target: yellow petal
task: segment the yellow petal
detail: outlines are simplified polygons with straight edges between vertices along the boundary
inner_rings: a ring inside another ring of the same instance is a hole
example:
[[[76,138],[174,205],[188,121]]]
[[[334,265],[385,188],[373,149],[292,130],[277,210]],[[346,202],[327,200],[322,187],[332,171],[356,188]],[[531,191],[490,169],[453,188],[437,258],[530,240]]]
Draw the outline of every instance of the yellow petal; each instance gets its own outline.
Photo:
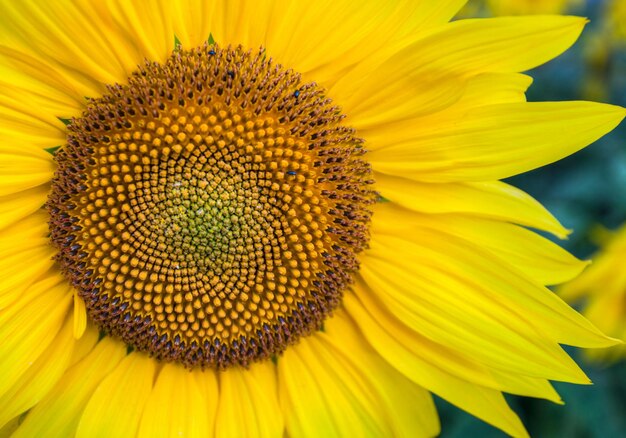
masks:
[[[174,47],[174,32],[171,18],[172,1],[158,1],[147,3],[140,1],[115,0],[107,4],[111,9],[111,13],[119,29],[123,31],[126,45],[134,49],[145,58],[155,62],[163,62],[171,53]],[[139,63],[142,59],[135,56],[135,62]],[[115,48],[118,53],[121,48]]]
[[[74,288],[73,293],[74,312],[73,315],[73,330],[75,339],[79,339],[84,334],[87,324],[87,318],[86,309],[84,301],[78,294]]]
[[[47,198],[49,190],[48,184],[38,186],[34,188],[0,197],[0,230],[16,223],[25,217],[42,208]]]
[[[344,310],[337,312],[324,326],[325,340],[359,369],[378,401],[380,414],[391,426],[393,436],[436,436],[439,432],[439,425],[438,416],[430,393],[420,386],[416,385],[392,367],[376,353],[364,339],[363,335],[353,321],[348,317]]]
[[[3,139],[1,152],[5,153],[20,154],[34,149],[38,152],[43,153],[43,149],[56,146],[62,143],[64,138],[64,125],[57,117],[57,115],[46,111],[39,112],[30,100],[29,93],[22,93],[18,92],[15,96],[0,96],[0,120],[2,124],[0,128],[0,135]],[[32,137],[49,139],[42,149],[29,141]]]
[[[389,131],[389,126],[404,120],[412,120],[413,126],[424,124],[428,125],[430,118],[453,118],[455,113],[463,108],[525,101],[525,93],[532,81],[530,77],[517,73],[482,73],[475,76],[463,76],[458,73],[445,72],[422,73],[420,78],[413,78],[410,85],[397,80],[384,89],[384,93],[373,95],[367,100],[363,97],[355,101],[355,93],[348,94],[350,90],[340,86],[335,86],[342,105],[349,118],[349,122],[367,141],[367,147],[372,150],[387,145],[389,140],[384,133]],[[357,106],[352,102],[358,102]]]
[[[69,79],[88,83],[92,91],[100,88],[98,81],[105,83],[115,83],[117,78],[123,78],[123,68],[121,68],[108,40],[96,35],[104,30],[103,26],[95,26],[91,18],[82,12],[77,2],[56,2],[55,4],[2,2],[0,10],[8,22],[2,27],[4,40],[8,40],[7,45],[30,51],[57,68],[65,70]],[[81,34],[82,38],[71,38],[66,29],[72,29],[75,34]],[[81,81],[75,72],[82,72]]]
[[[395,15],[397,5],[392,2],[380,2],[368,0],[357,3],[346,1],[334,2],[330,0],[322,0],[308,3],[293,2],[283,7],[278,5],[277,12],[284,8],[284,13],[278,16],[272,15],[266,26],[272,30],[265,35],[269,52],[281,63],[294,68],[300,72],[321,81],[334,75],[352,64],[366,59],[374,51],[380,47],[380,40],[376,41],[374,33],[383,40],[394,34],[384,31],[390,27],[385,21]],[[397,20],[398,29],[402,27],[402,20]]]
[[[469,279],[456,280],[457,273],[451,275],[441,274],[437,271],[421,267],[411,271],[406,264],[391,264],[392,254],[397,258],[408,258],[409,253],[395,245],[394,251],[372,245],[372,257],[362,259],[360,274],[381,299],[385,306],[410,328],[435,342],[447,345],[499,370],[540,378],[587,383],[588,379],[556,344],[545,339],[534,331],[524,328],[527,321],[518,315],[519,310],[506,307],[486,299],[480,299],[481,289],[465,284]]]
[[[141,353],[132,353],[123,359],[111,373],[96,387],[87,404],[80,419],[76,435],[78,437],[110,437],[135,436],[137,431],[144,406],[151,392],[157,361]]]
[[[45,274],[54,264],[53,256],[55,252],[49,245],[49,241],[43,238],[35,239],[28,241],[23,241],[18,243],[17,235],[10,249],[4,250],[0,250],[0,279],[0,310],[19,298],[19,297],[25,289],[41,276]]]
[[[462,97],[451,109],[454,112],[462,112],[470,108],[506,103],[526,102],[526,93],[533,81],[532,77],[521,73],[500,73],[484,72],[471,77],[468,81]],[[434,114],[433,117],[439,117],[444,115],[443,114]]]
[[[322,336],[315,335],[304,339],[299,343],[286,350],[278,362],[280,400],[289,436],[318,436],[331,437],[354,436],[390,436],[390,431],[386,422],[381,418],[375,401],[363,385],[362,379],[352,363],[345,363],[345,359],[326,343]]]
[[[203,0],[179,0],[174,2],[172,13],[174,32],[176,36],[183,46],[190,48],[197,47],[207,42],[212,28],[212,23],[215,18],[215,14],[214,9],[218,2],[207,2]]]
[[[378,352],[393,364],[396,360],[423,363],[437,367],[443,372],[469,383],[509,393],[546,399],[561,404],[561,399],[546,379],[539,379],[512,373],[508,371],[498,371],[489,365],[478,362],[475,357],[446,345],[434,342],[404,324],[392,313],[385,306],[379,295],[366,285],[361,277],[357,276],[353,289],[359,303],[356,310],[349,306],[350,312],[354,311],[355,320],[362,330],[366,329],[369,316],[387,332],[392,335],[397,346],[390,346],[389,352]],[[354,303],[354,298],[350,293],[345,299],[350,303]],[[365,317],[362,311],[366,311]]]
[[[284,412],[288,433],[293,436],[434,436],[439,428],[436,411],[428,393],[406,379],[386,363],[364,342],[363,337],[340,310],[335,316],[326,322],[327,332],[319,332],[288,349],[278,361],[280,400]]]
[[[534,16],[532,17],[503,17],[484,19],[472,19],[455,21],[417,42],[412,50],[407,50],[406,55],[412,56],[418,66],[425,66],[431,64],[442,69],[455,70],[467,72],[520,72],[533,68],[554,58],[563,52],[573,44],[581,33],[586,22],[584,18],[568,16]]]
[[[196,46],[205,42],[210,32],[219,45],[238,44],[253,49],[263,46],[277,62],[302,73],[310,80],[314,80],[327,86],[339,77],[343,71],[358,63],[367,64],[366,70],[372,71],[377,63],[370,62],[373,54],[386,53],[388,58],[396,49],[395,40],[403,39],[414,41],[415,34],[445,23],[461,6],[464,0],[448,0],[436,2],[407,2],[394,0],[382,3],[375,0],[367,0],[359,2],[321,0],[316,2],[295,2],[279,3],[268,0],[249,2],[245,8],[234,2],[222,0],[213,2],[181,1],[177,2],[174,14],[175,32],[184,46]]]
[[[442,370],[437,363],[432,364],[422,359],[419,355],[409,351],[410,344],[398,342],[393,333],[389,333],[384,330],[387,325],[379,324],[367,313],[353,296],[349,294],[344,297],[344,302],[349,313],[358,322],[363,334],[378,353],[389,361],[389,363],[415,383],[435,393],[453,404],[486,422],[495,426],[514,436],[527,436],[524,427],[515,413],[511,410],[500,392],[470,383],[464,379],[456,377]]]
[[[477,97],[492,104],[524,100],[524,92],[532,82],[529,77],[514,72],[522,71],[514,56],[509,56],[510,64],[502,67],[494,67],[493,62],[499,62],[500,52],[478,51],[470,40],[456,34],[454,27],[463,22],[455,22],[433,36],[429,36],[399,51],[380,65],[370,74],[357,68],[346,74],[332,89],[333,95],[351,118],[351,122],[361,132],[381,124],[387,124],[436,112],[448,107],[464,93],[468,93],[467,100],[473,100]],[[457,50],[443,57],[449,60],[449,64],[432,61],[434,53],[446,53],[446,48],[439,49],[432,40],[436,35],[445,41],[440,44],[458,44]],[[529,36],[522,27],[511,28],[511,51],[518,44],[525,45]],[[473,23],[472,29],[480,33],[483,27],[491,26],[491,19]],[[485,44],[490,44],[499,37],[497,33],[481,34],[481,37],[491,39]],[[538,45],[533,48],[539,52],[545,48]]]
[[[570,233],[558,221],[554,216],[532,197],[519,189],[499,181],[483,182],[451,183],[427,183],[415,181],[400,177],[376,173],[375,177],[376,187],[383,197],[408,209],[425,213],[444,214],[460,214],[499,220],[527,226],[550,232],[560,238],[564,238]]]
[[[218,406],[220,399],[220,391],[218,387],[218,382],[216,374],[213,370],[206,369],[208,370],[201,371],[197,370],[193,371],[196,386],[204,397],[205,403],[205,407],[203,412],[198,414],[206,417],[207,427],[211,434],[214,434]]]
[[[521,320],[512,315],[505,323],[520,333],[525,333],[530,339],[544,337],[554,342],[585,347],[603,347],[614,345],[615,341],[605,336],[587,320],[568,306],[553,293],[530,278],[526,277],[501,258],[496,257],[480,245],[460,240],[447,232],[424,228],[415,219],[420,216],[388,203],[377,205],[372,226],[372,243],[382,246],[378,256],[399,266],[406,264],[406,271],[416,275],[414,280],[427,279],[430,273],[448,285],[444,290],[451,285],[446,282],[462,282],[458,290],[465,290],[463,297],[469,304],[480,308],[481,312],[491,312],[495,315],[511,312],[520,314]],[[396,262],[397,255],[401,251],[407,255]],[[558,351],[552,352],[563,360],[568,360]],[[460,297],[458,292],[451,292],[450,298]],[[423,286],[432,287],[432,282]],[[504,306],[499,311],[495,308],[499,306]],[[439,294],[434,298],[444,298]]]
[[[400,143],[413,136],[424,127],[437,132],[445,130],[451,121],[462,119],[468,113],[481,107],[500,104],[526,102],[525,94],[532,81],[529,76],[518,73],[482,73],[465,78],[451,73],[441,73],[450,80],[432,86],[433,90],[428,90],[424,96],[409,96],[401,92],[407,102],[414,102],[419,108],[402,108],[398,109],[383,102],[377,104],[380,111],[368,119],[357,114],[353,116],[354,110],[350,105],[352,94],[349,88],[342,86],[338,92],[347,94],[341,100],[350,122],[366,140],[366,147],[372,151]],[[430,98],[438,93],[451,97],[440,102]],[[448,86],[449,90],[439,88]],[[454,83],[454,78],[459,79]],[[350,84],[354,84],[355,78]]]
[[[67,117],[79,115],[82,101],[68,95],[62,84],[57,88],[59,74],[45,64],[18,52],[5,47],[0,47],[0,107],[13,109],[55,127],[61,127],[58,117]],[[32,64],[36,65],[41,70],[37,71]],[[43,77],[45,71],[48,77]]]
[[[48,234],[47,215],[43,210],[37,212],[0,231],[0,291],[0,310],[22,296],[24,292],[31,284],[42,276],[56,276],[60,282],[63,278],[54,271],[49,271],[54,263],[53,257],[55,253],[46,236]]]
[[[0,251],[8,251],[2,254],[1,260],[7,254],[14,250],[15,243],[23,242],[29,240],[48,236],[49,232],[48,227],[48,213],[41,209],[26,217],[20,221],[7,228],[0,231],[0,240],[3,242],[0,245]]]
[[[400,49],[396,48],[391,57],[370,71],[357,67],[343,76],[333,90],[339,93],[339,101],[358,122],[365,125],[378,118],[384,117],[387,111],[404,118],[419,114],[425,110],[414,106],[421,104],[432,110],[446,106],[446,100],[452,99],[464,89],[464,82],[472,76],[484,73],[508,73],[521,72],[537,66],[555,57],[567,49],[579,36],[585,23],[584,19],[576,17],[543,16],[539,17],[510,17],[474,20],[458,20],[427,34],[412,44]]]
[[[245,8],[224,0],[211,2],[192,0],[176,1],[175,33],[184,46],[197,46],[207,41],[210,32],[222,43],[242,43],[252,48],[261,44],[267,30],[278,31],[282,28],[287,28],[287,32],[292,32],[301,28],[309,32],[307,39],[317,42],[341,30],[333,27],[347,11],[359,11],[350,1],[335,1],[329,9],[330,3],[322,2],[318,4],[304,5],[277,4],[271,1],[263,0],[247,4]],[[399,38],[408,34],[440,25],[448,21],[462,6],[466,0],[443,0],[436,2],[407,2],[394,0],[387,2],[394,9],[380,8],[381,4],[373,0],[366,0],[359,3],[368,11],[374,6],[379,5],[379,14],[368,18],[378,21],[376,25],[390,27],[396,25],[392,37]],[[354,19],[344,24],[348,28],[344,34],[355,33],[359,23]],[[306,20],[305,11],[313,15],[312,20]],[[391,38],[387,34],[381,34],[380,38]],[[382,12],[392,12],[388,17]],[[328,12],[325,16],[320,15],[322,11]],[[336,17],[328,16],[336,13]],[[272,51],[272,47],[267,48]]]
[[[199,388],[206,389],[197,383],[198,371],[191,372],[179,364],[165,363],[157,378],[143,413],[139,428],[138,437],[151,437],[151,438],[179,436],[204,438],[202,437],[210,436],[213,429],[210,419],[215,418],[209,412],[208,398],[217,396],[217,391],[210,393],[201,393]],[[209,377],[214,371],[208,369],[203,377]]]
[[[407,128],[405,140],[393,145],[373,151],[369,156],[369,160],[376,171],[392,175],[400,175],[416,180],[432,182],[475,181],[504,178],[548,164],[575,152],[596,140],[617,126],[626,115],[626,110],[615,106],[586,102],[535,102],[494,105],[477,108],[460,119],[449,120],[447,124],[432,127],[426,126]]]
[[[278,402],[278,395],[276,377],[276,367],[272,362],[268,361],[251,365],[249,369],[236,368],[227,370],[219,374],[219,384],[220,392],[215,433],[217,437],[276,437],[283,436],[284,427],[282,415]]]
[[[403,209],[395,210],[406,216],[406,221],[415,221],[416,225],[432,228],[448,234],[460,237],[470,243],[487,250],[498,257],[502,261],[509,264],[518,269],[526,276],[543,285],[551,285],[561,283],[576,277],[589,264],[579,260],[551,241],[530,230],[510,223],[461,215],[426,215],[411,213]]]
[[[100,382],[112,371],[126,354],[126,347],[122,342],[106,337],[99,342],[94,350],[82,360],[67,371],[54,387],[28,414],[13,437],[56,436],[63,437],[75,435],[77,426],[85,406]]]
[[[423,31],[447,23],[463,6],[468,0],[443,0],[435,2],[405,2],[401,0],[397,3],[401,5],[398,12],[398,18],[407,17],[408,21],[407,25],[401,29],[397,29],[398,37],[405,36],[414,32]]]
[[[486,4],[490,12],[494,15],[519,15],[542,14],[554,14],[563,13],[570,9],[581,5],[582,2],[578,0],[561,0],[539,1],[500,0],[486,0]]]
[[[100,329],[92,322],[88,321],[86,328],[81,338],[75,340],[75,343],[71,359],[71,364],[73,365],[79,362],[89,354],[90,354],[97,344],[100,337]]]
[[[35,92],[41,98],[58,102],[61,106],[54,116],[59,117],[68,117],[74,115],[79,115],[84,103],[84,94],[76,88],[76,84],[66,78],[42,60],[10,47],[0,46],[0,59],[4,65],[10,66],[14,75],[19,73],[16,86],[22,84],[22,88]]]
[[[63,327],[48,347],[16,382],[0,396],[0,427],[11,419],[30,409],[40,401],[57,382],[69,366],[74,344],[71,329],[71,321],[67,318]]]
[[[21,289],[18,297],[11,303],[7,306],[3,308],[0,314],[0,324],[4,324],[11,319],[18,317],[20,313],[24,311],[24,309],[28,310],[28,304],[49,294],[55,294],[57,295],[49,298],[51,300],[57,299],[62,300],[67,300],[70,294],[69,286],[64,280],[60,273],[55,270],[51,270],[40,278],[33,279],[33,282]]]
[[[29,133],[27,129],[23,129],[29,136],[32,132],[54,136],[62,127],[62,122],[58,119],[57,114],[62,114],[69,113],[68,107],[34,94],[31,89],[20,89],[19,86],[24,86],[23,82],[9,74],[0,70],[0,74],[9,77],[8,80],[18,82],[18,87],[12,88],[13,92],[0,94],[0,118],[6,120],[4,129],[15,125],[32,123],[33,129]],[[18,147],[10,152],[18,152],[29,148],[30,144],[18,144]],[[47,147],[55,146],[57,144],[51,144]]]
[[[335,73],[350,65],[351,61],[343,61],[341,57],[367,39],[394,10],[393,2],[382,3],[373,1],[366,1],[355,4],[347,1],[335,2],[328,0],[304,3],[298,2],[278,3],[271,1],[253,2],[242,8],[231,2],[226,1],[215,3],[214,19],[210,31],[219,44],[240,43],[247,47],[256,48],[260,46],[266,47],[269,54],[280,63],[305,74],[317,69],[318,81],[333,74],[319,72],[321,66],[330,69]]]
[[[54,339],[61,328],[69,310],[70,298],[67,285],[63,283],[55,284],[56,279],[52,278],[34,285],[32,289],[38,289],[39,294],[26,293],[23,299],[15,303],[2,313],[0,319],[0,367],[3,377],[0,383],[0,394],[4,393],[29,367],[45,350]]]
[[[0,196],[4,196],[39,186],[48,183],[51,179],[53,175],[55,167],[51,155],[41,149],[37,157],[22,155],[18,153],[10,153],[0,152]]]
[[[45,121],[36,119],[22,112],[6,108],[7,107],[0,107],[0,138],[3,151],[15,154],[24,154],[28,155],[32,150],[36,155],[47,149],[65,144],[66,138],[65,125],[58,119]]]
[[[104,90],[103,84],[124,82],[130,73],[146,58],[159,61],[164,59],[174,46],[173,32],[168,14],[168,2],[118,2],[59,1],[54,3],[25,3],[3,2],[0,6],[0,12],[5,19],[0,34],[5,44],[28,52],[40,59],[79,88],[83,96],[98,97]],[[81,38],[72,38],[67,29],[72,29],[72,35],[81,35]],[[147,19],[138,21],[139,14]]]

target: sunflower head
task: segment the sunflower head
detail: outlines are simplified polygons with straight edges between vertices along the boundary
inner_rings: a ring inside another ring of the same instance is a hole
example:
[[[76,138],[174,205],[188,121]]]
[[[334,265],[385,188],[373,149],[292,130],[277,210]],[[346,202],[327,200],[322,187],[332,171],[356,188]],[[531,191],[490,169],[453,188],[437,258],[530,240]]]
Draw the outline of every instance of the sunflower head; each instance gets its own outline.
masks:
[[[82,116],[69,122],[67,144],[55,156],[57,167],[48,204],[50,230],[62,270],[84,300],[92,320],[107,332],[120,337],[131,346],[166,360],[176,360],[192,367],[241,365],[280,353],[287,345],[321,327],[323,320],[335,309],[358,264],[356,256],[368,242],[369,205],[374,202],[370,167],[362,158],[364,150],[353,129],[342,125],[342,113],[315,83],[303,83],[299,75],[267,59],[264,50],[254,51],[208,44],[194,49],[176,49],[165,63],[146,62],[124,85],[110,85],[106,94],[89,102]]]

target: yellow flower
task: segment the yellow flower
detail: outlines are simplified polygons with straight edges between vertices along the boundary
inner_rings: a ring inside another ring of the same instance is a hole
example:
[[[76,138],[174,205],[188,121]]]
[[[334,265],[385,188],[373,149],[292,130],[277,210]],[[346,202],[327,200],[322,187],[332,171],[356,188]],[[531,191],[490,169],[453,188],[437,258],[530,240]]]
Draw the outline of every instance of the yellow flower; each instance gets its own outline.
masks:
[[[548,380],[587,384],[589,380],[558,344],[602,348],[614,343],[543,286],[572,279],[585,265],[527,227],[564,237],[567,232],[535,199],[498,180],[533,169],[578,151],[615,127],[626,114],[623,108],[586,102],[526,103],[524,94],[532,79],[520,73],[554,58],[577,40],[586,20],[573,17],[506,18],[450,22],[463,0],[413,2],[113,1],[3,2],[0,8],[0,228],[0,371],[0,424],[17,436],[345,436],[431,436],[440,431],[431,392],[512,435],[524,436],[525,428],[503,398],[502,392],[561,401]]]
[[[626,320],[625,316],[626,302],[626,269],[624,269],[624,259],[626,255],[626,226],[622,226],[618,231],[611,233],[605,231],[600,239],[603,243],[603,247],[593,259],[593,264],[589,267],[576,279],[563,285],[559,289],[561,296],[573,304],[582,303],[584,307],[583,312],[589,319],[605,332],[621,340],[626,342]],[[591,359],[600,360],[613,360],[624,357],[626,350],[623,345],[607,349],[591,350],[585,352]]]

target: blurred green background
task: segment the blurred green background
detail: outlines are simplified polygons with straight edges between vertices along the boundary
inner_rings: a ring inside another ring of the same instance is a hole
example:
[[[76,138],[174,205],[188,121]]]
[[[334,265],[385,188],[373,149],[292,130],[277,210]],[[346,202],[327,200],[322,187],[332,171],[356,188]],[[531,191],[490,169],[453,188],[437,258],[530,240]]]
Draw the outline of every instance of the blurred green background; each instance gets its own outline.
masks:
[[[589,258],[597,248],[591,237],[593,229],[599,225],[613,230],[626,221],[626,121],[613,132],[582,151],[555,164],[512,178],[508,182],[530,193],[551,211],[566,227],[574,231],[568,239],[559,243],[580,258]],[[547,64],[528,72],[535,80],[528,93],[528,101],[577,100],[595,100],[626,106],[626,41],[615,40],[607,30],[607,20],[616,20],[606,12],[611,2],[626,2],[626,0],[587,0],[569,10],[569,14],[588,17],[590,21],[578,42],[569,51]],[[576,349],[567,349],[595,383],[591,387],[554,383],[565,403],[564,407],[542,400],[507,396],[512,408],[517,412],[533,437],[626,437],[626,361],[605,365],[589,363]],[[442,424],[442,437],[502,437],[504,434],[437,398]],[[468,14],[488,16],[489,10],[479,9],[468,10]],[[476,7],[475,0],[470,0],[470,7]]]

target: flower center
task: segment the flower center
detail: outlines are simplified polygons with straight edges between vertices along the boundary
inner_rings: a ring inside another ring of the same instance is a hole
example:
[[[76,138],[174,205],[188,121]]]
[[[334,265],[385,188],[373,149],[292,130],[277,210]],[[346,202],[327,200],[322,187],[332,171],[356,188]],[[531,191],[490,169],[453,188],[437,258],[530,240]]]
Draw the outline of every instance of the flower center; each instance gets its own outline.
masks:
[[[62,270],[84,300],[90,317],[101,329],[162,360],[181,362],[188,366],[224,368],[274,356],[301,337],[321,328],[324,319],[340,304],[343,292],[358,266],[357,255],[368,242],[369,205],[375,201],[369,165],[362,160],[362,141],[354,137],[354,130],[341,125],[343,116],[315,83],[303,84],[298,74],[272,63],[263,50],[254,52],[208,45],[191,50],[177,49],[164,64],[148,62],[130,77],[127,85],[112,85],[102,98],[90,100],[84,113],[69,124],[67,142],[56,154],[57,169],[48,203],[51,236]]]

